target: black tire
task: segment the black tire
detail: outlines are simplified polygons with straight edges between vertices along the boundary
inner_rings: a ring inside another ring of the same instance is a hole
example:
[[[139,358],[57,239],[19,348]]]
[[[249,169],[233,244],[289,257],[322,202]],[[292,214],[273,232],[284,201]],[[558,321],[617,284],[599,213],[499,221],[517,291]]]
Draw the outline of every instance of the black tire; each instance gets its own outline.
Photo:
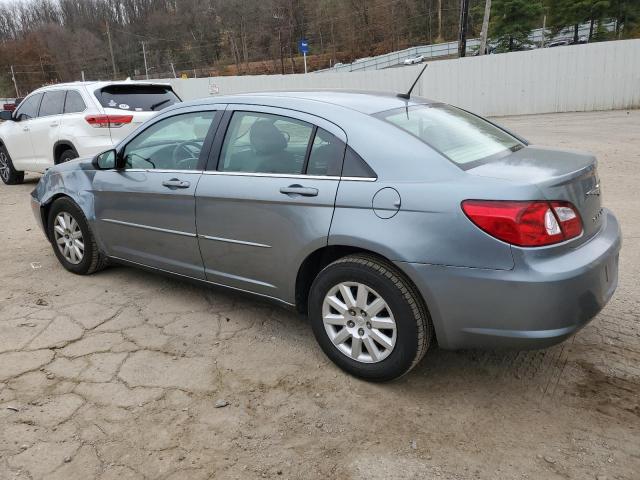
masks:
[[[70,161],[70,160],[78,158],[78,154],[72,149],[68,149],[64,151],[63,151],[59,158],[58,163],[64,163]]]
[[[309,317],[315,337],[326,355],[339,367],[352,375],[372,381],[387,381],[395,379],[409,372],[424,356],[431,342],[433,335],[433,328],[429,314],[420,295],[414,285],[393,265],[373,255],[356,254],[342,258],[330,264],[319,273],[312,285],[309,300]],[[322,308],[325,297],[329,291],[342,282],[355,282],[363,284],[379,293],[391,310],[396,323],[397,336],[395,345],[387,357],[376,363],[363,363],[353,359],[340,351],[333,343],[326,332],[322,315]]]
[[[24,180],[24,172],[15,170],[12,161],[8,152],[4,145],[0,145],[0,177],[5,184],[9,185],[13,185],[22,184]]]
[[[88,275],[96,272],[102,269],[106,266],[106,259],[99,251],[93,235],[88,225],[88,223],[81,209],[70,199],[65,196],[54,201],[50,209],[47,222],[47,232],[55,254],[58,259],[64,268],[73,273],[81,275]],[[67,213],[76,221],[82,234],[82,238],[84,245],[84,253],[81,261],[75,264],[69,261],[58,247],[55,233],[56,219],[60,213]]]

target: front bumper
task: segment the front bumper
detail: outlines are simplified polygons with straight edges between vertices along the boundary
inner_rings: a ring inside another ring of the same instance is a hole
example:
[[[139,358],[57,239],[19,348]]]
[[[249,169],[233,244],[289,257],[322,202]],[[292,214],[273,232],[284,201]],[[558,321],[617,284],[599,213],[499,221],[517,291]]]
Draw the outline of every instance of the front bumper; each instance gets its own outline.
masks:
[[[47,234],[45,230],[42,215],[42,208],[41,204],[37,198],[37,189],[31,193],[30,198],[30,205],[34,216],[39,226],[46,236]]]
[[[542,348],[561,342],[588,323],[609,301],[617,286],[619,253],[621,246],[621,232],[616,217],[607,210],[601,231],[576,249],[568,249],[555,256],[519,255],[514,270],[497,270],[441,266],[400,262],[396,263],[414,282],[422,294],[429,309],[440,347],[448,349],[473,348],[508,348],[527,349]]]

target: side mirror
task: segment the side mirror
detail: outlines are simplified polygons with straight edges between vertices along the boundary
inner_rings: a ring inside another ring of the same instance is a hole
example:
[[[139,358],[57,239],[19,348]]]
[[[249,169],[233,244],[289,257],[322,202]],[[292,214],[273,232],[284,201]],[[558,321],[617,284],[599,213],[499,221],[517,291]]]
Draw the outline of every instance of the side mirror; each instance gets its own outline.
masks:
[[[13,120],[13,113],[10,111],[6,110],[2,110],[1,112],[0,110],[0,120],[4,121],[8,121]]]
[[[112,149],[99,154],[94,158],[93,163],[94,167],[99,170],[108,170],[117,168],[117,151],[114,149]]]

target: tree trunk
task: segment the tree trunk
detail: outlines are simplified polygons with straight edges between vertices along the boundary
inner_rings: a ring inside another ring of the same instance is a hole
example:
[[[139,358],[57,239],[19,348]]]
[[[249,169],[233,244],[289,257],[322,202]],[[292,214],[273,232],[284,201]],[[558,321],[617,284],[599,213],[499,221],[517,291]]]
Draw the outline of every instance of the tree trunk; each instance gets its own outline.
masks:
[[[591,43],[594,30],[594,26],[595,20],[592,18],[590,22],[590,27],[588,41]]]
[[[574,40],[573,38],[574,43],[578,43],[579,37],[579,24],[575,24],[574,27]]]
[[[442,12],[443,14],[442,5],[442,0],[438,0],[438,29],[437,42],[443,42],[442,23]]]
[[[486,0],[485,9],[482,27],[481,34],[481,41],[480,46],[479,55],[483,55],[486,54],[487,47],[488,33],[489,24],[491,8],[491,0]]]

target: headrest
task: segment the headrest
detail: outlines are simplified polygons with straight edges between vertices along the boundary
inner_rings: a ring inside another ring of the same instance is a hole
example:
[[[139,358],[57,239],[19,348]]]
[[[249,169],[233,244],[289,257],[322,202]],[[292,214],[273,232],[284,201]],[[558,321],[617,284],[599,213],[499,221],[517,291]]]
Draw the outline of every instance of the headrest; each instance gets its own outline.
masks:
[[[255,122],[250,131],[250,142],[255,152],[261,154],[273,154],[284,150],[287,146],[287,140],[281,131],[271,122],[267,120],[260,120]]]

